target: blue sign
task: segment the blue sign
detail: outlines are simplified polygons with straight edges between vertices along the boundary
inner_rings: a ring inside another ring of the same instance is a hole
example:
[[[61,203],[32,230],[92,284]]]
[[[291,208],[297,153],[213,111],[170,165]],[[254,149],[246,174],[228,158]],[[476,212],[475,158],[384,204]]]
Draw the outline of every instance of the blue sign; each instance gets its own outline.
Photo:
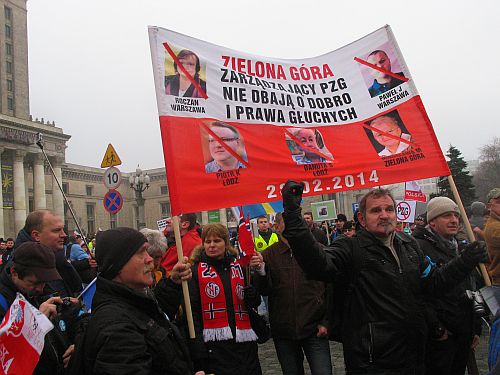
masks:
[[[122,195],[116,190],[112,189],[108,191],[104,197],[103,201],[105,209],[111,214],[116,214],[122,208],[123,204],[123,199]]]
[[[354,215],[356,211],[357,210],[359,209],[359,203],[352,203],[352,211]]]

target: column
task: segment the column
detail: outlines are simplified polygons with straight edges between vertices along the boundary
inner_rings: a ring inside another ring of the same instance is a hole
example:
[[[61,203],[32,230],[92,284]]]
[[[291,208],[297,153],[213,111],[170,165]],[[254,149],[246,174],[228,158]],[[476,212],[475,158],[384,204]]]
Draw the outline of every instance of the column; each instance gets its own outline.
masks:
[[[220,210],[219,208],[220,222],[221,224],[225,226],[227,226],[227,217],[226,210],[225,208],[221,208]]]
[[[201,212],[202,220],[202,225],[206,225],[208,222],[208,211],[203,211]]]
[[[34,210],[42,209],[46,209],[45,182],[44,163],[45,159],[42,153],[34,155],[33,170],[33,177],[34,199]]]
[[[3,199],[3,189],[2,180],[1,165],[2,167],[1,158],[3,151],[4,153],[4,148],[0,147],[0,236],[1,238],[5,238],[4,222]]]
[[[52,188],[53,200],[53,208],[54,212],[58,214],[64,222],[64,202],[62,193],[57,182],[58,180],[62,189],[62,158],[54,158],[52,162],[53,170],[54,170],[55,178],[53,176],[53,184]],[[56,182],[55,177],[57,180]]]
[[[24,162],[24,157],[26,153],[17,149],[14,153],[13,168],[14,192],[14,209],[15,227],[16,233],[24,227],[26,216],[26,194],[25,185]]]

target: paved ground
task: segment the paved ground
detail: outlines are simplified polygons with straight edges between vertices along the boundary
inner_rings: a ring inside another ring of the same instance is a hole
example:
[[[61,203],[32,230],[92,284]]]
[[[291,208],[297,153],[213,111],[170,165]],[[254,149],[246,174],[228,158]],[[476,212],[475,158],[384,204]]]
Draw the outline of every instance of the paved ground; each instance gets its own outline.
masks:
[[[259,346],[259,354],[263,375],[280,375],[282,374],[280,366],[277,358],[272,340],[269,340],[268,342]],[[341,344],[331,342],[330,346],[332,355],[332,361],[334,365],[335,375],[343,375],[345,374],[343,361],[342,348]],[[486,374],[488,370],[487,361],[487,354],[488,346],[487,339],[482,340],[476,352],[476,358],[480,374]],[[305,360],[306,368],[306,375],[311,373],[310,372],[307,366],[307,362]],[[488,334],[486,328],[483,337],[487,338]]]

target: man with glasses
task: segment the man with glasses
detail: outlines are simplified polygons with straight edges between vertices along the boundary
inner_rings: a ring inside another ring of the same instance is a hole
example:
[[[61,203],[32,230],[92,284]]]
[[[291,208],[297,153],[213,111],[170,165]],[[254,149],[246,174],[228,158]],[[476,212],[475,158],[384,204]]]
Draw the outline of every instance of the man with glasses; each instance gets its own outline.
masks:
[[[239,132],[233,127],[227,124],[220,122],[213,122],[209,127],[212,132],[217,136],[217,138],[210,134],[208,137],[208,147],[212,160],[205,165],[205,169],[206,173],[210,173],[245,168],[244,164],[227,149],[229,148],[235,153],[240,156],[241,159],[245,159]]]
[[[377,154],[380,156],[389,156],[401,153],[409,148],[409,143],[401,142],[400,139],[411,141],[411,135],[403,132],[397,120],[390,116],[381,116],[371,121],[370,126],[377,130],[372,130],[373,137],[384,149]],[[393,138],[387,135],[396,136],[398,138]],[[380,133],[376,131],[380,129]]]

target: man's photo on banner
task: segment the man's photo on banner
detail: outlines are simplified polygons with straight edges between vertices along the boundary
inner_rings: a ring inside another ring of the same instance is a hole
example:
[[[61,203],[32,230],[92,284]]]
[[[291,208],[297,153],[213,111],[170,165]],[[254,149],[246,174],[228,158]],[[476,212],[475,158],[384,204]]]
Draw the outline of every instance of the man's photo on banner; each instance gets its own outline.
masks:
[[[203,152],[204,158],[205,172],[210,173],[247,168],[248,164],[248,160],[246,152],[243,138],[238,130],[234,126],[218,121],[211,121],[213,122],[203,123],[200,129]]]
[[[361,56],[358,62],[362,62],[359,66],[371,97],[374,97],[382,94],[396,87],[405,82],[405,77],[401,69],[397,56],[393,53],[393,49],[390,43],[385,43],[377,49],[371,50],[366,56]]]
[[[412,138],[408,130],[403,123],[396,109],[390,112],[365,123],[365,131],[373,146],[380,157],[396,155],[411,149]]]

